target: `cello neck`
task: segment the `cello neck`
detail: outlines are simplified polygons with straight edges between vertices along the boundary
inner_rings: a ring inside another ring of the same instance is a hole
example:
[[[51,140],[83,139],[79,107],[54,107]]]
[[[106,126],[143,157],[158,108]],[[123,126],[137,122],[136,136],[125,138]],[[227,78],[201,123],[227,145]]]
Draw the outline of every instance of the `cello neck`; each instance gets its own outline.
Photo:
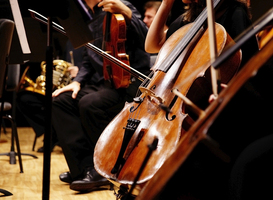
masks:
[[[207,8],[205,8],[194,22],[194,24],[192,27],[182,39],[181,37],[181,39],[176,46],[165,60],[158,69],[159,70],[166,72],[167,72],[174,62],[179,56],[186,48],[198,33],[201,28],[205,23],[207,19]],[[213,2],[214,8],[218,5],[221,0],[213,0]]]
[[[111,25],[111,21],[112,13],[108,12],[107,11],[106,16],[105,29],[103,33],[103,43],[102,47],[105,51],[106,47],[106,43],[110,41],[110,35]]]

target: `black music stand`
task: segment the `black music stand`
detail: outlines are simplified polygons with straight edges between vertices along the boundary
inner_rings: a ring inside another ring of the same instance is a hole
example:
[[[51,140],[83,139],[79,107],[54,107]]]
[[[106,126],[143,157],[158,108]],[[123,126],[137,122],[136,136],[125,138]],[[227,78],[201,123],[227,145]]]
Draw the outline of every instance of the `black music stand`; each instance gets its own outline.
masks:
[[[69,5],[68,16],[67,18],[63,19],[59,17],[58,16],[58,20],[65,30],[66,34],[70,41],[73,47],[76,49],[82,46],[86,45],[86,44],[94,39],[92,32],[89,28],[87,24],[92,23],[92,17],[89,13],[85,6],[82,2],[82,0],[68,0]]]
[[[4,196],[9,196],[13,195],[13,194],[6,190],[2,189],[0,189],[0,193],[4,194]],[[1,197],[1,196],[0,195],[0,197]]]

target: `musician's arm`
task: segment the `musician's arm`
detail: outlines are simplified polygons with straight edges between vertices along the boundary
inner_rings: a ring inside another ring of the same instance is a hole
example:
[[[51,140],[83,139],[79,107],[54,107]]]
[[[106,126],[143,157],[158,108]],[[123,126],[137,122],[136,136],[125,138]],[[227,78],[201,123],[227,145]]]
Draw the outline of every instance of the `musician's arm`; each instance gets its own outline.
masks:
[[[82,66],[79,70],[76,76],[71,83],[67,85],[62,88],[56,90],[52,93],[52,97],[55,97],[64,92],[71,91],[72,91],[72,98],[74,98],[75,99],[78,93],[85,83],[89,80],[90,80],[91,75],[95,74],[94,73],[94,68],[93,68],[88,55],[87,49],[85,48],[83,52],[83,59]]]
[[[131,9],[122,2],[123,1],[117,0],[103,0],[105,1],[101,1],[98,5],[98,7],[103,7],[103,10],[107,12],[109,12],[115,14],[122,14],[124,17],[126,21],[126,23],[130,23],[132,15],[132,13]]]
[[[95,71],[90,62],[90,58],[87,51],[88,51],[86,47],[83,51],[83,57],[82,66],[79,70],[76,77],[72,80],[78,82],[82,86],[88,81],[90,80],[91,76],[92,75],[96,72]]]
[[[141,14],[140,14],[136,8],[131,5],[133,4],[128,4],[130,5],[126,5],[131,9],[132,13],[131,20],[129,24],[127,22],[127,35],[128,39],[130,37],[133,39],[131,40],[137,41],[135,45],[137,45],[142,49],[144,50],[144,45],[148,29],[145,23],[143,22]]]
[[[149,53],[158,53],[161,48],[163,45],[166,39],[166,31],[164,30],[166,22],[172,7],[174,0],[163,0],[161,5],[159,9],[156,14],[156,15],[148,31],[148,32],[145,43],[145,50]]]
[[[128,38],[130,33],[131,34],[135,36],[134,40],[139,42],[136,44],[141,44],[141,45],[144,50],[144,44],[146,37],[147,31],[147,27],[144,22],[143,23],[142,17],[138,10],[128,1],[114,0],[102,0],[98,5],[98,7],[103,7],[104,11],[110,12],[116,14],[122,14],[124,17],[126,21],[128,32],[127,36]]]

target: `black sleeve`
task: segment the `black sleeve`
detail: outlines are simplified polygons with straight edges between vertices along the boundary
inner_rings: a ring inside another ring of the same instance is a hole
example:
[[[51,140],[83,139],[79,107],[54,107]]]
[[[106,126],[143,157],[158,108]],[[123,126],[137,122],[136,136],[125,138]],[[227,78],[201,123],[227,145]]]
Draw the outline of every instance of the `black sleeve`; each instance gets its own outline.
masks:
[[[228,13],[227,14],[219,23],[223,25],[225,28],[228,34],[234,39],[235,39],[247,29],[252,25],[251,21],[248,17],[246,12],[243,8],[239,6],[235,7],[229,9]],[[250,38],[241,48],[243,56],[242,58],[242,62],[241,66],[243,66],[258,50],[258,44],[255,36],[251,38]]]
[[[87,52],[87,50],[85,47],[83,50],[83,60],[82,65],[77,75],[73,80],[78,82],[82,85],[86,83],[86,82],[90,80],[91,76],[95,73],[95,69],[91,66],[90,58]]]
[[[183,20],[182,14],[181,16],[180,16],[171,23],[168,29],[167,34],[167,40],[173,33],[184,25]]]
[[[144,45],[148,29],[146,25],[143,21],[141,15],[137,9],[130,3],[126,1],[122,1],[124,4],[130,8],[132,12],[132,16],[131,23],[129,24],[127,24],[127,37],[130,37],[130,35],[134,35],[134,40],[137,40],[144,50]]]

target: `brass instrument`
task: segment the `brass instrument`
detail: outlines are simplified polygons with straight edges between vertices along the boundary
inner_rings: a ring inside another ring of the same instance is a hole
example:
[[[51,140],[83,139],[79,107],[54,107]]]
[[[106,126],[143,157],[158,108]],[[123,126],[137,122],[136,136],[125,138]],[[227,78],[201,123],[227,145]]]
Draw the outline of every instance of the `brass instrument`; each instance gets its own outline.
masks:
[[[22,76],[18,86],[18,92],[25,91],[29,91],[45,95],[46,77],[46,62],[44,61],[42,62],[41,63],[41,75],[37,77],[35,82],[29,78],[27,74],[29,69],[29,67],[26,68]],[[71,79],[70,74],[68,70],[68,67],[72,65],[71,64],[65,61],[61,60],[54,60],[53,63],[53,86],[52,90],[58,89],[63,87],[71,83]]]

